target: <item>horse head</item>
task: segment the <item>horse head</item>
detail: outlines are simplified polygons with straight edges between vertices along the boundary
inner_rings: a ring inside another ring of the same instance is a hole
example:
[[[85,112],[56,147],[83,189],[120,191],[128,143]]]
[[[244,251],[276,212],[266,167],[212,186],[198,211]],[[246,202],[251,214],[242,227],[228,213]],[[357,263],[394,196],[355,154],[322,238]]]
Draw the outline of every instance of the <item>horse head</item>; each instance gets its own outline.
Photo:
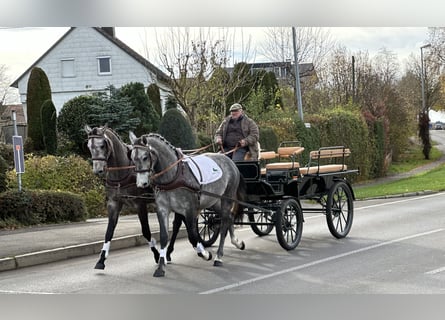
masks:
[[[84,129],[88,135],[88,143],[87,145],[90,151],[92,157],[93,165],[93,170],[94,174],[100,175],[104,174],[107,164],[109,158],[112,152],[112,144],[106,133],[107,126],[91,128],[89,125],[85,125]]]
[[[131,159],[135,166],[135,171],[137,174],[137,187],[141,188],[145,188],[149,186],[150,182],[150,178],[153,173],[153,169],[156,164],[158,157],[156,150],[151,147],[148,143],[148,141],[145,135],[138,138],[136,136],[131,130],[129,136],[132,145],[131,148]]]

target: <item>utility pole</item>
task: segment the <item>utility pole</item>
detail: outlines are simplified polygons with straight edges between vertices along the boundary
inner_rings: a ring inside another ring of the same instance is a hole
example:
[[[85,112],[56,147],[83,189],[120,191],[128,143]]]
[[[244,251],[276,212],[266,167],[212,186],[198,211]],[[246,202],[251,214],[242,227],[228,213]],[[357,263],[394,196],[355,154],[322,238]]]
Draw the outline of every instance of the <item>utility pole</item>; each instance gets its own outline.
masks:
[[[294,56],[295,70],[295,79],[296,83],[295,87],[295,91],[299,116],[301,121],[304,122],[302,104],[301,92],[300,83],[300,75],[299,70],[298,55],[296,43],[296,32],[295,27],[292,27],[293,43]]]

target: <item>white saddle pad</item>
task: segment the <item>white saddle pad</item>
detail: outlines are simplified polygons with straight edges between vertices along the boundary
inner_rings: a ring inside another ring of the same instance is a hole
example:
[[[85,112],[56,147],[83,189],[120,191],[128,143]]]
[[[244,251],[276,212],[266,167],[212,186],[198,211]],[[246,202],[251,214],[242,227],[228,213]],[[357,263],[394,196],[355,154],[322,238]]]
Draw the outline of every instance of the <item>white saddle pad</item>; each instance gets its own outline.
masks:
[[[216,181],[222,177],[222,170],[216,162],[210,158],[204,155],[199,155],[197,156],[189,157],[184,160],[189,166],[191,170],[200,184],[207,184]]]

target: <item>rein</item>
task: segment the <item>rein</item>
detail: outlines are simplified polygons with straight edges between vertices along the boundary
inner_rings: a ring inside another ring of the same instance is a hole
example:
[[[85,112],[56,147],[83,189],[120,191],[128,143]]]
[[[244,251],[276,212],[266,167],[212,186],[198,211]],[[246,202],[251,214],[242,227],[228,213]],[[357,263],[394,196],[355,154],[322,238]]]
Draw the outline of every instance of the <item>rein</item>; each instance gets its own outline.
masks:
[[[192,155],[200,152],[201,151],[206,149],[212,146],[214,144],[209,144],[209,145],[196,149],[187,150],[183,150],[181,151],[190,155]]]

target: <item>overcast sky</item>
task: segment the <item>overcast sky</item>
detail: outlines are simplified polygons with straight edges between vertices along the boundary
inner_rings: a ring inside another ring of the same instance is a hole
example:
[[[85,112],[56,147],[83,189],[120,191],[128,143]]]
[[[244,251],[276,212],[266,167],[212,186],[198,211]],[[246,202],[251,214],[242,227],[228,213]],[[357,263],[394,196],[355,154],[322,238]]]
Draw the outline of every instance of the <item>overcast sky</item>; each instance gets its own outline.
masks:
[[[401,63],[405,61],[411,53],[420,56],[420,47],[428,41],[428,29],[424,27],[378,27],[374,28],[364,27],[336,27],[329,28],[332,39],[336,40],[354,53],[359,50],[368,51],[371,56],[376,54],[380,49],[385,48],[396,53]],[[7,65],[9,76],[13,82],[70,28],[62,27],[51,27],[49,28],[0,28],[0,64]],[[116,36],[146,58],[146,38],[153,39],[152,32],[154,28],[118,28],[116,30]],[[243,32],[244,36],[251,35],[252,39],[252,47],[259,47],[264,38],[264,28],[258,27],[254,28],[244,28]],[[148,41],[149,58],[151,62],[156,63],[155,41]],[[258,62],[262,58],[257,54],[255,58]]]

